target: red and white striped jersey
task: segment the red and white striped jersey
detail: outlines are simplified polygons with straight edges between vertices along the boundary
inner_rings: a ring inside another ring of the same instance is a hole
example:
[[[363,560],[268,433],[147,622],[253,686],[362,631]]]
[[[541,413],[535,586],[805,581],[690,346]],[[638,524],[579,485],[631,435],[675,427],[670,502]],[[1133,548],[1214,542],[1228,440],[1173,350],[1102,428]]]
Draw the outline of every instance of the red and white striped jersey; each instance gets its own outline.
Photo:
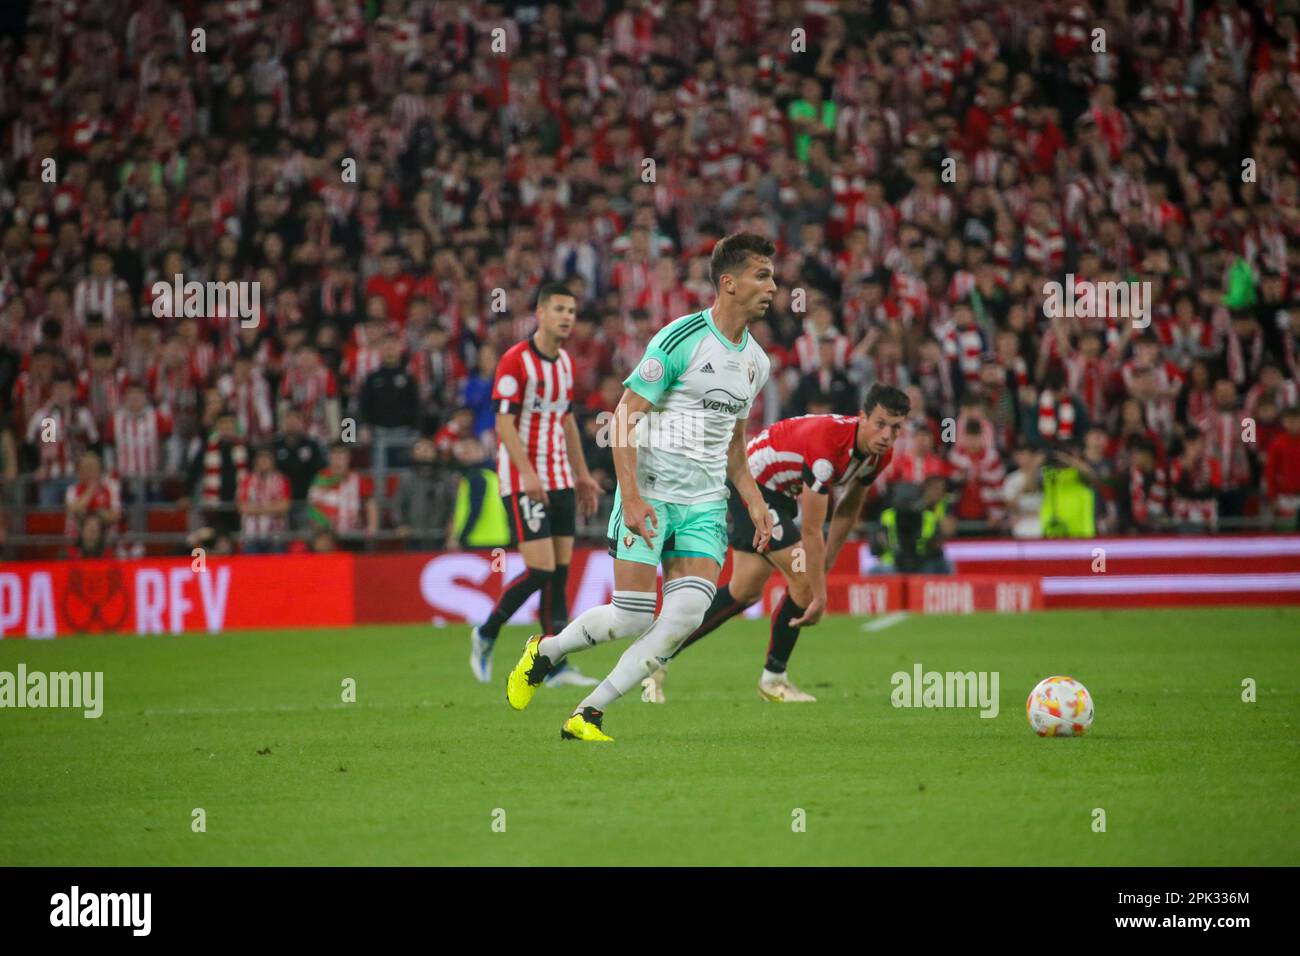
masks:
[[[280,397],[304,414],[309,434],[321,441],[331,441],[326,412],[326,402],[335,398],[339,392],[333,372],[328,367],[319,364],[307,370],[297,363],[286,370],[279,389]]]
[[[1135,527],[1143,528],[1157,524],[1165,518],[1168,512],[1168,489],[1166,477],[1161,469],[1155,467],[1149,474],[1132,465],[1129,478],[1130,514]]]
[[[135,415],[125,408],[118,408],[110,418],[107,439],[112,444],[114,472],[127,477],[146,476],[163,470],[162,441],[172,431],[172,422],[167,414],[151,406],[146,406],[140,415]]]
[[[820,349],[820,334],[814,331],[806,331],[796,339],[794,352],[798,360],[801,373],[806,374],[816,371],[821,368]],[[835,329],[830,329],[830,333],[835,337],[834,354],[835,367],[842,369],[847,367],[851,344],[848,338]]]
[[[78,376],[76,401],[78,405],[88,408],[94,418],[97,427],[102,431],[106,429],[114,411],[121,405],[125,389],[126,372],[119,367],[105,375],[96,375],[93,369],[85,369]]]
[[[954,448],[949,457],[949,463],[956,478],[965,484],[955,510],[957,517],[968,520],[999,520],[1005,511],[1005,504],[1001,489],[1002,483],[1006,476],[1005,468],[995,446],[987,442],[982,452],[976,452],[960,446]]]
[[[52,402],[37,410],[30,418],[25,433],[25,440],[38,448],[39,464],[35,475],[40,479],[52,479],[74,477],[77,472],[76,464],[83,451],[99,441],[99,434],[89,410],[76,406],[60,406]]]
[[[748,465],[756,483],[767,489],[794,498],[807,489],[817,493],[828,493],[832,487],[842,487],[855,478],[868,486],[892,461],[892,450],[880,455],[860,455],[856,448],[858,418],[854,416],[832,415],[806,415],[776,422],[748,441],[747,448]]]
[[[115,278],[111,276],[101,279],[88,276],[79,281],[74,290],[74,314],[79,326],[84,327],[90,313],[96,313],[105,319],[112,314],[112,301],[115,290]]]
[[[369,344],[345,349],[344,370],[349,385],[354,393],[359,393],[364,384],[366,378],[383,364],[382,351],[378,344]]]
[[[1223,484],[1226,488],[1242,488],[1250,483],[1251,473],[1246,451],[1246,444],[1241,440],[1242,428],[1242,413],[1236,410],[1223,411],[1216,408],[1193,420],[1205,437],[1207,444],[1207,456],[1217,462]]]
[[[538,351],[531,337],[506,350],[499,363],[493,389],[493,397],[499,412],[513,415],[521,441],[544,489],[554,490],[572,488],[574,479],[569,460],[564,423],[574,396],[574,375],[572,361],[563,348],[555,358],[548,358]],[[499,442],[497,467],[500,491],[503,496],[517,493],[522,487],[520,476],[504,444]]]
[[[1216,495],[1224,486],[1222,474],[1218,460],[1208,457],[1202,457],[1190,465],[1180,457],[1173,460],[1169,467],[1169,482],[1172,492],[1171,514],[1176,523],[1205,525],[1212,529],[1217,526],[1218,504]]]
[[[260,369],[254,368],[247,379],[238,382],[232,373],[226,373],[217,381],[217,388],[234,412],[241,434],[250,442],[259,443],[270,438],[274,431],[272,404],[270,387]]]
[[[244,474],[240,480],[237,496],[239,504],[267,505],[290,500],[290,490],[287,478],[280,472],[273,469],[264,475],[251,471]],[[287,530],[287,515],[257,515],[243,514],[241,520],[241,531],[245,538],[256,538],[276,532]]]

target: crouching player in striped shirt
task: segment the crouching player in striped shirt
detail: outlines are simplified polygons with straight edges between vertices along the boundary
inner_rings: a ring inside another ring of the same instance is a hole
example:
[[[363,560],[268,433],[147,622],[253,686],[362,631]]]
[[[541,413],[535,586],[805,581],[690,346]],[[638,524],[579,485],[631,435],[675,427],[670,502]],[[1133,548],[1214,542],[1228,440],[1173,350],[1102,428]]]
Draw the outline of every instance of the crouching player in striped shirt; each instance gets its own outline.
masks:
[[[728,583],[719,588],[700,627],[687,637],[677,654],[760,600],[773,567],[785,578],[786,594],[771,620],[771,637],[757,691],[762,700],[777,702],[812,702],[816,699],[790,682],[786,669],[802,627],[816,624],[824,613],[827,600],[826,576],[859,515],[867,488],[891,461],[893,447],[911,408],[907,396],[895,387],[877,384],[870,389],[858,416],[809,415],[776,422],[747,443],[748,466],[770,509],[772,524],[771,549],[766,553],[756,553],[752,545],[754,529],[744,506],[737,507],[736,491],[731,492],[729,544],[732,550],[732,574]],[[664,703],[664,667],[644,679],[642,701]],[[822,536],[831,489],[838,494],[828,540]]]

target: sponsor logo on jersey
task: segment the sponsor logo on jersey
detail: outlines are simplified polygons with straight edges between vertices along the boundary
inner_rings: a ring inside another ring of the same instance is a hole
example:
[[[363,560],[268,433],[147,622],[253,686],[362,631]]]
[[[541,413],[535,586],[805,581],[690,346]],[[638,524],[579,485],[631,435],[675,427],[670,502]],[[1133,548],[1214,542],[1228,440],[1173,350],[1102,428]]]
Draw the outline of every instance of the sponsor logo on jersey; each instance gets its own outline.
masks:
[[[725,389],[719,388],[714,388],[706,391],[701,400],[701,407],[706,410],[725,411],[730,414],[735,414],[744,408],[746,403],[745,399],[734,395]],[[716,393],[720,393],[720,397],[709,398]]]
[[[701,368],[700,372],[705,373],[714,374],[714,370],[711,363],[707,363]]]
[[[661,379],[664,373],[664,369],[662,364],[658,359],[652,358],[646,358],[639,367],[638,373],[643,380],[648,383],[652,383]]]

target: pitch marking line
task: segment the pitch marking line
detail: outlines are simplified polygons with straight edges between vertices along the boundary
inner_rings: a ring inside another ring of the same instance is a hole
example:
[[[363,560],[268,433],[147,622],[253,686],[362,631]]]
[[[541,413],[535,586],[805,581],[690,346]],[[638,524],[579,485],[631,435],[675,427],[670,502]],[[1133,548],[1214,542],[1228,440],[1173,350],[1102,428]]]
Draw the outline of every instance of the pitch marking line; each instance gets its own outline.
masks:
[[[883,630],[901,622],[909,617],[908,612],[900,611],[888,614],[882,617],[877,618],[862,625],[862,631],[869,632],[874,632]]]

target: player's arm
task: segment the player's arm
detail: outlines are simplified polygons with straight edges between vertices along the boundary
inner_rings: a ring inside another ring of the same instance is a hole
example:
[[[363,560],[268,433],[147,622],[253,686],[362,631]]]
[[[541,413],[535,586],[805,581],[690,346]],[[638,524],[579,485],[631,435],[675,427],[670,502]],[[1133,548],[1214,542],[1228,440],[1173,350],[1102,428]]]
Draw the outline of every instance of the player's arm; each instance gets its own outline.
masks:
[[[727,462],[727,477],[739,492],[755,528],[754,549],[759,553],[766,551],[770,540],[772,525],[770,512],[749,468],[746,451],[746,420],[737,420],[728,449]]]
[[[637,453],[633,437],[634,430],[638,423],[662,401],[684,371],[688,349],[673,346],[672,340],[681,326],[671,323],[658,332],[650,341],[642,358],[630,375],[624,381],[625,391],[614,411],[613,426],[610,430],[610,445],[618,486],[624,526],[634,533],[650,540],[657,529],[658,522],[653,509],[642,497],[637,481]]]
[[[658,522],[652,506],[642,498],[637,479],[637,453],[632,434],[636,423],[653,409],[651,401],[628,387],[614,412],[614,424],[610,431],[610,445],[618,486],[624,526],[635,534],[650,540],[657,531]]]
[[[857,481],[852,481],[837,503],[832,514],[829,533],[825,551],[824,573],[828,573],[835,564],[839,553],[858,521],[867,486]]]
[[[828,493],[805,486],[800,502],[801,516],[801,535],[805,568],[814,597],[801,617],[791,622],[792,628],[816,624],[823,615],[827,602],[827,568],[825,564],[826,546],[823,530],[828,508]]]
[[[548,502],[548,496],[542,487],[540,479],[525,449],[517,427],[514,412],[508,409],[510,403],[503,400],[495,418],[498,438],[506,449],[511,461],[520,474],[522,486],[521,490],[532,500],[540,502]]]
[[[583,514],[592,515],[598,506],[599,486],[591,476],[582,447],[581,440],[573,414],[570,412],[565,414],[563,425],[569,459],[574,469],[578,505]]]

